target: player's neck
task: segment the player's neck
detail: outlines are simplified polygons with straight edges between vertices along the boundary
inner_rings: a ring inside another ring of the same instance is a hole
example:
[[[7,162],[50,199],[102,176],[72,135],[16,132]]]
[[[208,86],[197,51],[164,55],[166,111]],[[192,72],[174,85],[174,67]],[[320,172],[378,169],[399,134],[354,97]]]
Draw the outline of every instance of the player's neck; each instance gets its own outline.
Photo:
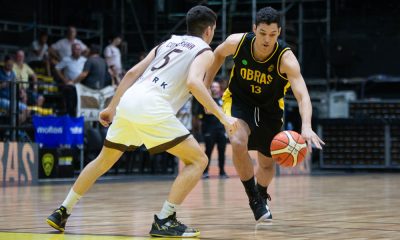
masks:
[[[254,58],[259,61],[263,61],[267,59],[273,52],[275,48],[275,44],[271,46],[270,46],[264,51],[260,51],[254,43],[253,48],[254,49],[253,54]]]

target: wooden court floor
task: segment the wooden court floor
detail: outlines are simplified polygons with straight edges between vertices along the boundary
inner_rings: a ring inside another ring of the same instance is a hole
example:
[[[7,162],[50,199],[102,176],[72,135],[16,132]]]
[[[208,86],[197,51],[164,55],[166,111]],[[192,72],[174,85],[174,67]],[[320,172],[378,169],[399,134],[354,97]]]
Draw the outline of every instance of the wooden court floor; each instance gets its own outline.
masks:
[[[367,175],[324,176],[284,176],[275,178],[269,190],[272,197],[271,207],[274,219],[271,224],[256,225],[248,205],[244,191],[238,178],[201,180],[178,212],[178,219],[186,224],[201,229],[201,239],[343,239],[400,239],[400,175],[392,174],[371,174]],[[148,234],[154,213],[158,212],[168,193],[172,181],[136,181],[117,183],[98,183],[77,205],[68,221],[65,234],[58,234],[44,222],[50,212],[61,203],[71,185],[46,185],[26,187],[2,187],[0,193],[0,239],[63,240],[78,240],[150,239]]]

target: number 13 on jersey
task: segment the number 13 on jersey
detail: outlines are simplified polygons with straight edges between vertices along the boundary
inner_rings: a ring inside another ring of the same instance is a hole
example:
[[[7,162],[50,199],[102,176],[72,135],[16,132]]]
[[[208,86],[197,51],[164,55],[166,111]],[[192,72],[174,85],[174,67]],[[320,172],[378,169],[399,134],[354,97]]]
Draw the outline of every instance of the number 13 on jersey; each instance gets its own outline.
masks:
[[[251,84],[250,87],[251,85],[251,89],[252,93],[260,94],[261,92],[261,88],[262,87]]]

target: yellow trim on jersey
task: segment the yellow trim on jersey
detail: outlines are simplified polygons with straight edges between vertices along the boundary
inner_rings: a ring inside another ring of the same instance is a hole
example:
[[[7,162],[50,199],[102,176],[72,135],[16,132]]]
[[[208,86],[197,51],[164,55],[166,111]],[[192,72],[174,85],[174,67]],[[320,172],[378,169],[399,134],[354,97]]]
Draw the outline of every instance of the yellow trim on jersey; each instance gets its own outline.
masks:
[[[244,40],[247,34],[246,32],[245,34],[243,34],[242,38],[236,50],[234,55],[233,56],[233,60],[237,55]]]
[[[279,76],[287,80],[289,80],[281,74],[280,69],[280,64],[281,58],[284,52],[286,52],[286,51],[291,49],[287,47],[283,49],[280,54],[278,58],[277,65],[277,72]]]
[[[284,110],[284,100],[285,99],[281,98],[278,100],[279,106],[282,110]]]
[[[281,98],[278,100],[279,106],[283,111],[284,109],[284,98]],[[284,88],[284,92],[283,94],[285,97],[285,95],[287,91],[290,86],[290,82],[287,82],[287,83]]]
[[[251,53],[253,60],[259,63],[265,63],[271,59],[277,51],[279,46],[278,40],[276,43],[276,47],[272,54],[264,61],[259,61],[255,59],[253,52],[253,42],[254,42],[256,37],[254,36],[251,43]]]
[[[232,94],[229,89],[228,87],[224,92],[223,97],[222,95],[222,99],[223,103],[222,106],[224,113],[228,115],[228,116],[232,116],[231,110],[232,106]]]

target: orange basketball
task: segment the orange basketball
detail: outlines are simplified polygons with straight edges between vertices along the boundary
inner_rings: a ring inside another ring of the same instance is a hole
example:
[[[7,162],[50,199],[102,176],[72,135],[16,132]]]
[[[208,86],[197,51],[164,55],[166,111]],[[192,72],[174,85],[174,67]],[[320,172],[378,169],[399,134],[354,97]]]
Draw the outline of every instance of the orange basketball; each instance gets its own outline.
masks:
[[[278,164],[284,167],[293,167],[302,162],[305,158],[307,151],[307,146],[302,136],[298,133],[294,131],[282,131],[276,135],[273,139],[271,143],[270,149],[273,160],[274,158]]]

